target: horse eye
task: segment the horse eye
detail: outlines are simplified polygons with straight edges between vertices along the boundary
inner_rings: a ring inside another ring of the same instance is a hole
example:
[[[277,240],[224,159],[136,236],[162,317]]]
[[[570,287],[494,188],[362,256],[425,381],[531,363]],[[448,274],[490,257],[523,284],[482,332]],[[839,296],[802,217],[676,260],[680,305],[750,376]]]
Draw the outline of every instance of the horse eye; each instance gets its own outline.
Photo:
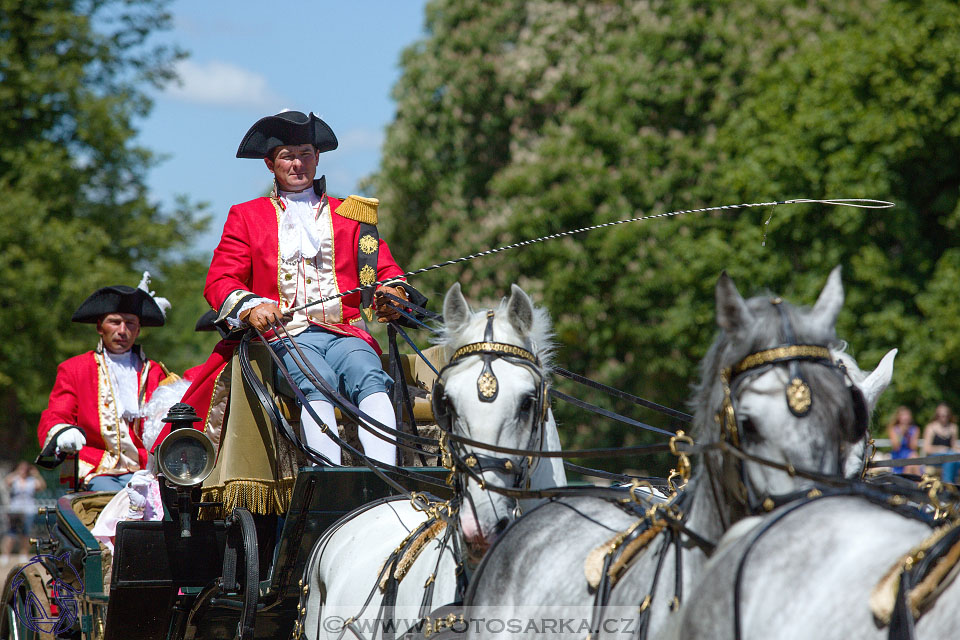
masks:
[[[739,426],[741,435],[747,438],[755,438],[758,434],[757,428],[753,421],[748,417],[742,417],[739,421]]]
[[[533,408],[534,402],[534,398],[531,396],[526,396],[523,400],[520,406],[520,411],[524,413],[529,413]]]

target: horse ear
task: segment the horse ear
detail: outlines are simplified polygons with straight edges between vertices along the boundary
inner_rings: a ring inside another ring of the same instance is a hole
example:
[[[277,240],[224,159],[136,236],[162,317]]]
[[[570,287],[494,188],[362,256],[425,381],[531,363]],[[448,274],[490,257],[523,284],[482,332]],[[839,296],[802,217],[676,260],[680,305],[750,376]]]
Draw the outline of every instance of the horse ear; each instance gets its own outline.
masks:
[[[469,305],[462,294],[460,283],[456,282],[449,289],[444,299],[443,310],[444,322],[449,329],[457,329],[466,323],[471,312]]]
[[[533,324],[534,312],[533,304],[528,295],[518,285],[514,284],[511,287],[511,296],[507,304],[508,317],[512,325],[520,335],[525,336],[528,334]]]
[[[718,280],[715,291],[717,315],[717,323],[719,327],[728,332],[733,332],[746,325],[753,316],[732,280],[724,269]]]
[[[836,321],[844,301],[844,294],[841,277],[841,266],[837,265],[831,272],[824,287],[817,300],[812,310],[812,317],[825,331],[834,331]]]
[[[868,413],[872,413],[878,399],[881,394],[886,388],[892,380],[894,360],[899,350],[895,348],[890,350],[881,360],[877,366],[859,385],[863,394],[867,405]]]

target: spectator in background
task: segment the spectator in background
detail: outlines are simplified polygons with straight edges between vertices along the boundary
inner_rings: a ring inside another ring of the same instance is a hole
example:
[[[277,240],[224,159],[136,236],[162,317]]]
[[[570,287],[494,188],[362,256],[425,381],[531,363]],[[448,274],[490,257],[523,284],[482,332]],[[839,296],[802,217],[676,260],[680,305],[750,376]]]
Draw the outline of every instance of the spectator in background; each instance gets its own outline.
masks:
[[[10,494],[9,511],[9,531],[2,543],[2,551],[4,555],[10,554],[13,550],[14,543],[17,543],[17,552],[23,554],[29,553],[29,544],[28,537],[32,530],[33,522],[37,512],[35,494],[39,491],[43,491],[46,487],[45,481],[39,473],[37,469],[25,461],[21,461],[13,472],[6,476],[5,481]]]
[[[920,432],[919,427],[914,423],[911,410],[905,406],[900,406],[893,414],[887,426],[888,435],[891,445],[891,459],[899,459],[916,457],[918,453],[918,444]],[[916,465],[901,467],[894,467],[892,472],[900,474],[904,473],[918,475],[922,475],[922,469]]]
[[[926,426],[923,433],[924,445],[924,455],[950,454],[960,452],[957,444],[958,434],[958,429],[949,406],[942,402],[936,408],[934,420]],[[942,481],[947,482],[957,482],[957,471],[960,466],[959,462],[948,462],[942,464]],[[928,464],[928,472],[937,473],[939,465],[934,465],[932,470]]]

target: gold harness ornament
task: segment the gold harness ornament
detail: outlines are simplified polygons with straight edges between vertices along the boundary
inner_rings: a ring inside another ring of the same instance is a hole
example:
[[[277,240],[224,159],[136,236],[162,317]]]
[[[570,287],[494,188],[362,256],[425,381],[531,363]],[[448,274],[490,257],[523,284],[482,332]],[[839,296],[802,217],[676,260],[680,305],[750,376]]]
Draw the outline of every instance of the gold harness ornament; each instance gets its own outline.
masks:
[[[485,342],[470,343],[456,350],[450,360],[451,363],[464,357],[479,353],[496,353],[520,358],[534,364],[538,364],[537,358],[529,351],[515,345],[497,342],[483,341]]]

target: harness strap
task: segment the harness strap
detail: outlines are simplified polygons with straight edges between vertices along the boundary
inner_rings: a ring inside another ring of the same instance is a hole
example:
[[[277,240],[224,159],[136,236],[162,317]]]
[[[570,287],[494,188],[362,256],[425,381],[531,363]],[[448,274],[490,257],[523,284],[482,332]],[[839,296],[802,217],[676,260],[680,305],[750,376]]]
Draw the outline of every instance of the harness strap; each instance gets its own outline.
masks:
[[[668,436],[674,436],[674,432],[651,426],[633,419],[563,393],[551,388],[549,391],[550,396],[560,399],[575,406],[617,421],[625,424]]]
[[[693,416],[622,391],[559,367],[553,367],[552,372],[575,382],[620,398],[634,404],[654,410],[686,423],[692,423]]]

